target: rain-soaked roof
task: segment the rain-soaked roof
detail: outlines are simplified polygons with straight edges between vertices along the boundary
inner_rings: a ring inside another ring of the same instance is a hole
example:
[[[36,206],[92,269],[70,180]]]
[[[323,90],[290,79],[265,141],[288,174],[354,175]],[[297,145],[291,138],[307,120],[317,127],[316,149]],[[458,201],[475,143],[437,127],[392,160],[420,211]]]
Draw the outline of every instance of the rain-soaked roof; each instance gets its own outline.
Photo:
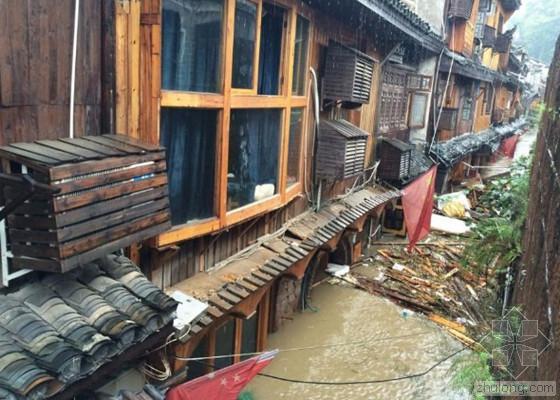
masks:
[[[464,157],[480,150],[487,146],[492,153],[499,148],[502,139],[506,138],[513,135],[520,129],[526,125],[526,120],[521,118],[510,124],[502,126],[490,128],[480,133],[467,133],[463,135],[455,137],[445,142],[436,143],[431,149],[431,153],[436,159],[447,167],[451,167]]]
[[[26,282],[14,292],[0,295],[0,399],[43,399],[59,393],[91,375],[105,365],[118,360],[134,347],[141,344],[172,321],[177,303],[147,279],[135,264],[124,256],[109,255],[83,266],[68,274],[46,274],[33,281]]]
[[[394,27],[406,35],[410,40],[415,42],[424,48],[436,53],[439,53],[444,47],[441,35],[433,30],[429,24],[417,14],[410,9],[402,0],[304,0],[312,7],[317,8],[338,15],[344,11],[344,15],[352,14],[353,6],[360,5],[371,13],[370,15],[376,17]],[[356,8],[354,12],[358,13]]]
[[[420,42],[425,47],[438,52],[443,48],[443,43],[440,35],[432,30],[429,24],[413,11],[401,0],[356,0],[378,15],[409,35],[414,39]]]
[[[464,76],[468,78],[489,82],[493,82],[498,77],[498,73],[495,71],[490,69],[475,61],[453,52],[445,48],[445,55],[447,56],[442,58],[440,70],[444,72],[448,72],[451,70],[453,73]]]

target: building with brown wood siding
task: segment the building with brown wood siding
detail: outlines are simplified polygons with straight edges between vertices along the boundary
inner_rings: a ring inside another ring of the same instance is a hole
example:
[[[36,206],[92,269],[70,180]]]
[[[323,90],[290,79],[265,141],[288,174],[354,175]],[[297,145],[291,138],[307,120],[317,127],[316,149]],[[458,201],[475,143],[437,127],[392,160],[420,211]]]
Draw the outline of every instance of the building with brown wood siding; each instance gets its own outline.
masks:
[[[517,76],[508,74],[510,63],[510,58],[514,57],[510,51],[514,30],[505,31],[505,24],[520,6],[520,0],[449,0],[447,11],[447,46],[449,50],[442,59],[437,88],[436,103],[439,110],[436,120],[434,143],[445,141],[464,134],[476,134],[487,130],[493,125],[508,124],[522,115],[521,99],[522,85]],[[448,182],[459,182],[477,171],[470,170],[466,165],[480,166],[488,162],[488,154],[465,154],[465,158],[455,167],[440,169],[439,190],[444,190]]]
[[[357,0],[342,2],[278,0],[81,0],[77,16],[76,69],[72,80],[74,1],[6,0],[0,3],[0,147],[2,173],[26,174],[64,191],[29,199],[4,224],[9,235],[3,234],[3,285],[11,291],[56,272],[72,273],[88,291],[95,286],[102,295],[115,295],[101,283],[109,269],[100,253],[121,247],[140,268],[109,276],[119,288],[133,292],[129,279],[145,277],[163,293],[179,292],[208,305],[204,312],[165,340],[171,326],[161,323],[141,346],[134,345],[121,360],[110,356],[105,367],[79,375],[56,394],[62,398],[90,389],[130,364],[148,347],[166,346],[170,371],[179,382],[240,360],[239,356],[220,359],[210,366],[185,362],[185,357],[260,351],[266,347],[266,337],[307,304],[313,284],[322,279],[327,262],[356,263],[381,226],[386,204],[396,203],[401,193],[374,182],[377,170],[381,179],[401,187],[431,165],[427,156],[432,138],[437,141],[489,124],[496,94],[479,96],[483,87],[493,87],[501,58],[483,54],[487,67],[471,59],[476,53],[473,29],[480,7],[477,0],[468,14],[445,17],[448,5],[445,1]],[[442,129],[449,107],[470,117],[447,130]],[[0,198],[2,206],[17,198],[15,186],[3,185]],[[462,59],[450,65],[453,56],[443,45],[448,38]],[[74,87],[73,139],[69,139],[71,88]],[[444,97],[441,84],[447,77],[446,64],[451,75],[450,89]],[[509,10],[513,1],[501,0],[498,10]],[[510,110],[514,101],[506,97],[499,105]],[[156,353],[148,358],[149,365],[160,363]],[[433,118],[440,105],[444,106],[441,118]],[[34,203],[47,200],[47,211]],[[130,200],[130,196],[140,196],[142,204]],[[144,172],[131,176],[130,167]]]

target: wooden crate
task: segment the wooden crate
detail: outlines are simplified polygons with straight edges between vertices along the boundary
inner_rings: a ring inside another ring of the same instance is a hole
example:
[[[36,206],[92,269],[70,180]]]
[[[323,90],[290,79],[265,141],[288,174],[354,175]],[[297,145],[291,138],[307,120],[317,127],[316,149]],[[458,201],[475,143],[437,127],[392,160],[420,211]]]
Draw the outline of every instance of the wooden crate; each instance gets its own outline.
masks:
[[[7,224],[10,247],[13,255],[12,265],[17,268],[64,272],[108,253],[152,237],[171,228],[168,194],[165,153],[162,148],[145,144],[126,136],[114,135],[104,135],[70,139],[40,140],[33,143],[16,143],[0,148],[0,156],[4,172],[13,173],[26,172],[36,180],[59,190],[55,195],[35,194],[7,217]],[[2,193],[6,202],[19,196],[14,187],[4,187]]]
[[[354,49],[330,41],[327,51],[325,70],[325,74],[323,82],[323,98],[358,104],[364,104],[369,103],[374,67],[374,59]]]
[[[346,121],[342,120],[322,120],[320,124],[317,154],[317,176],[321,178],[330,181],[339,180],[355,176],[363,172],[364,167],[367,142],[369,134]]]
[[[410,175],[412,146],[398,139],[392,138],[382,138],[379,145],[379,155],[380,163],[378,171],[379,177],[385,180],[392,181],[397,181],[405,179]]]

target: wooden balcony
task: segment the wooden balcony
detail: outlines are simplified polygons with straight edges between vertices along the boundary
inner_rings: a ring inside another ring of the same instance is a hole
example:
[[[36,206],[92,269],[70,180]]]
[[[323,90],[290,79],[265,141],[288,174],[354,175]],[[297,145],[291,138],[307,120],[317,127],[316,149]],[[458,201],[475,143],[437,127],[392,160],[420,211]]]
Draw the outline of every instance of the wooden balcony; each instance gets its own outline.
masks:
[[[469,19],[471,15],[473,7],[473,0],[451,0],[450,2],[448,15],[450,18]]]
[[[509,52],[511,45],[512,40],[512,36],[508,34],[502,34],[497,37],[495,45],[495,50],[499,53],[500,53],[504,54]]]
[[[484,25],[482,33],[481,43],[482,42],[484,48],[494,47],[496,43],[497,38],[496,35],[496,29],[493,27],[488,25]]]

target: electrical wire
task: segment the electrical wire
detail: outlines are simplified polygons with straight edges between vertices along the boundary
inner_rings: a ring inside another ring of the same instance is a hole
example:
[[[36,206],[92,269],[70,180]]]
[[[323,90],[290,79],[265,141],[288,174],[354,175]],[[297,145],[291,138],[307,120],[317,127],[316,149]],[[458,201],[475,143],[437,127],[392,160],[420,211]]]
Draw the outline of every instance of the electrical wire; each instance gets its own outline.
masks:
[[[437,118],[434,122],[434,130],[433,135],[428,152],[429,155],[431,152],[437,136],[437,130],[439,126],[440,120],[441,122],[441,117],[447,96],[447,91],[448,91],[454,65],[455,57],[451,57],[450,67],[444,91],[442,95],[442,99],[440,109]],[[455,46],[455,27],[456,26],[452,25],[451,34],[451,42],[453,49]],[[438,76],[435,78],[439,80],[439,69],[438,72]]]
[[[349,342],[330,344],[310,346],[291,348],[276,350],[280,353],[289,352],[310,350],[356,345],[363,345],[383,342],[406,338],[415,337],[431,334],[434,332],[425,331],[403,335],[388,337],[372,340],[365,340]],[[267,352],[255,352],[232,354],[220,355],[201,357],[186,357],[174,356],[174,358],[180,361],[198,361],[219,359],[237,357],[255,356],[263,354]]]
[[[277,376],[261,372],[256,375],[259,376],[263,376],[262,377],[280,381],[292,383],[316,385],[331,386],[343,386],[356,385],[375,384],[393,382],[418,378],[426,375],[442,364],[466,350],[472,349],[479,341],[475,341],[468,346],[464,346],[460,349],[439,360],[427,369],[421,372],[390,378],[370,380],[354,381],[318,381],[302,380]],[[217,368],[214,365],[197,360],[190,360],[194,363],[208,367],[214,370]]]
[[[357,381],[311,381],[288,378],[273,375],[264,373],[258,373],[258,376],[266,377],[267,378],[287,382],[294,383],[318,385],[340,386],[343,385],[354,385],[375,384],[391,382],[412,379],[424,376],[448,360],[454,357],[464,351],[471,347],[462,347],[462,348],[441,359],[424,371],[422,372],[392,378],[371,380]]]
[[[171,377],[172,373],[170,365],[167,357],[161,356],[161,361],[164,369],[162,370],[152,365],[145,361],[142,367],[142,370],[145,375],[155,380],[164,381]]]

